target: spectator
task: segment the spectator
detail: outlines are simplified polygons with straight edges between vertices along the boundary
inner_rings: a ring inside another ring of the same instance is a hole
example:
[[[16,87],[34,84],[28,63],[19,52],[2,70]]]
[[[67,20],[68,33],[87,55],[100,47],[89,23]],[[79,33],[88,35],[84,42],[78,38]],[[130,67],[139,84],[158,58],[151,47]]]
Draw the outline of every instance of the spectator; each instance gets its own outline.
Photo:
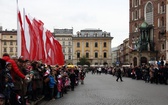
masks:
[[[0,105],[5,105],[5,96],[4,95],[0,93]]]

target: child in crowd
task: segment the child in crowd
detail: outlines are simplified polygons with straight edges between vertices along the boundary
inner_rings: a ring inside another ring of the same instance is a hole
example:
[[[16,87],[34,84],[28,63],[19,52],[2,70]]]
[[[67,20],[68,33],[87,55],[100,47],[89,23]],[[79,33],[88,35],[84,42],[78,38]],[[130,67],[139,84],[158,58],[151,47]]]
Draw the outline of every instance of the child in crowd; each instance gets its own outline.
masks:
[[[6,64],[5,74],[4,75],[5,79],[4,84],[4,89],[5,101],[5,105],[10,105],[10,96],[12,89],[13,91],[14,85],[12,81],[12,78],[10,72],[10,71],[12,68],[12,64],[8,62]]]
[[[61,98],[62,94],[62,86],[63,88],[62,80],[62,76],[61,75],[58,75],[57,79],[58,78],[57,91],[57,98]]]
[[[50,93],[50,100],[53,99],[54,100],[55,99],[54,96],[54,91],[56,83],[55,77],[56,71],[54,70],[52,70],[51,73],[52,74],[48,76],[49,80],[49,85],[50,91],[49,95]]]

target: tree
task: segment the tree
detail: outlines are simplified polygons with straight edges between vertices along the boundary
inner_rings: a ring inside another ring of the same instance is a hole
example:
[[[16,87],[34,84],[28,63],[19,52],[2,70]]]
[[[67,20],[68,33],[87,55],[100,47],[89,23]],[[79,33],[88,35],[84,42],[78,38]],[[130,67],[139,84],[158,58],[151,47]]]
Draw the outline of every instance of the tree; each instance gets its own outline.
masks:
[[[90,63],[86,57],[84,56],[81,58],[80,58],[78,63],[76,64],[83,66],[84,65],[88,65],[89,67]]]

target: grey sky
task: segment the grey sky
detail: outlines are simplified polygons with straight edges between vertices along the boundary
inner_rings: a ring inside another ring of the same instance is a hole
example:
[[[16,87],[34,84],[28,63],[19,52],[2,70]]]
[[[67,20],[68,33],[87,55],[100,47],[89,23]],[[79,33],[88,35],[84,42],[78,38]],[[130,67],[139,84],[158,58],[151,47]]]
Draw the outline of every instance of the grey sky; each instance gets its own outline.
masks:
[[[54,28],[72,28],[72,26],[74,30],[74,34],[76,34],[76,32],[86,28],[93,28],[98,29],[98,28],[104,31],[110,32],[112,37],[115,37],[112,41],[112,47],[115,47],[122,43],[124,39],[128,38],[129,30],[129,0],[18,0],[18,2],[19,8],[22,14],[23,8],[25,8],[26,13],[30,14],[31,16],[43,21],[46,28],[50,30],[52,33]],[[0,0],[0,25],[3,26],[3,29],[17,29],[16,1],[17,0]]]

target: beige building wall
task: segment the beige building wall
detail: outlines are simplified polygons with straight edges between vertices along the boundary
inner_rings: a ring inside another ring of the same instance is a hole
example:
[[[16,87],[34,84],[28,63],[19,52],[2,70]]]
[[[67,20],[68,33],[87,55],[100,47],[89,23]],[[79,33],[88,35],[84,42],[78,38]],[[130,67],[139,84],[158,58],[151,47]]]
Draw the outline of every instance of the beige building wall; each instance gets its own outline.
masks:
[[[6,31],[1,31],[0,34],[0,46],[1,44],[0,49],[0,56],[1,58],[3,54],[6,53],[7,53],[11,56],[17,56],[17,31],[13,30],[12,31],[4,30]]]
[[[78,32],[76,36],[75,34],[73,37],[73,64],[76,64],[77,66],[77,62],[80,60],[78,59],[85,56],[88,60],[89,61],[91,65],[103,65],[105,63],[109,64],[107,65],[112,65],[111,48],[111,42],[113,38],[113,37],[110,36],[110,33],[105,32],[106,35],[104,36],[105,35],[101,35],[105,33],[101,31],[103,30],[89,29],[85,29],[87,30],[81,30],[81,32]],[[95,45],[97,42],[97,47],[95,47]],[[80,57],[79,58],[78,53],[80,53]],[[97,53],[97,58],[95,54],[95,53]],[[106,52],[106,57],[105,57],[104,53],[105,54]],[[107,47],[104,47],[104,43],[105,45]],[[87,57],[87,52],[89,56]],[[88,42],[88,47],[87,45]],[[79,47],[78,45],[79,43]]]

